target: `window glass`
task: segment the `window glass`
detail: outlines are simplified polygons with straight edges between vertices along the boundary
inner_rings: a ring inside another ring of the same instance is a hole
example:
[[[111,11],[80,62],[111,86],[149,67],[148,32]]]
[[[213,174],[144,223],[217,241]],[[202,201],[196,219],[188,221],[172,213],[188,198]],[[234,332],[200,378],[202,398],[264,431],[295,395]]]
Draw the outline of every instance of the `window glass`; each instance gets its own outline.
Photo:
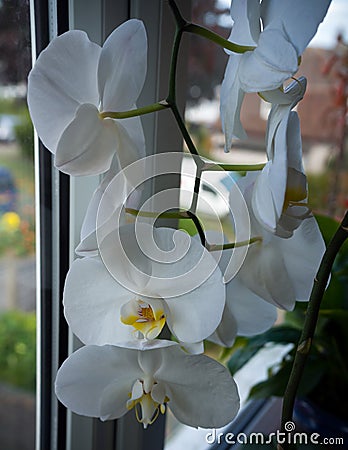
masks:
[[[309,184],[309,203],[315,213],[324,213],[341,218],[347,206],[347,170],[344,157],[346,142],[347,84],[348,52],[348,28],[344,19],[347,13],[347,3],[339,0],[333,0],[327,16],[309,47],[305,50],[297,76],[305,76],[309,82],[305,98],[297,105],[296,110],[300,116],[303,144],[303,158]],[[228,153],[224,153],[225,138],[222,132],[219,109],[220,103],[220,89],[228,56],[221,48],[197,35],[189,35],[189,48],[187,99],[185,116],[187,126],[201,155],[217,162],[233,164],[252,164],[266,161],[265,146],[265,134],[270,105],[262,100],[257,94],[246,94],[241,113],[241,121],[247,132],[249,138],[244,141],[233,141],[233,149]],[[231,0],[192,0],[192,21],[206,27],[228,39],[232,23],[229,11]],[[209,447],[206,437],[208,430],[194,430],[181,424],[168,411],[166,431],[166,450],[176,450],[184,447],[193,450]],[[245,404],[250,388],[258,382],[267,377],[267,370],[287,349],[274,348],[259,355],[258,359],[247,364],[235,378],[240,389],[242,403]],[[217,173],[217,184],[225,184],[228,199],[228,177],[239,177],[238,173],[222,174]],[[204,176],[200,195],[207,198],[213,194],[204,183]],[[205,348],[207,352],[218,358],[218,349],[208,343]],[[205,218],[205,225],[210,228],[209,218]],[[218,205],[219,199],[215,197],[213,205]],[[182,177],[181,184],[185,187],[186,179]],[[223,208],[219,217],[223,223]],[[204,211],[198,208],[198,212],[204,216]],[[282,319],[282,312],[279,312],[279,323]],[[181,207],[191,203],[189,199]],[[226,192],[221,187],[220,192]]]
[[[35,445],[35,353],[36,336],[35,299],[35,232],[33,131],[26,104],[26,81],[31,62],[29,13],[29,0],[1,0],[0,5],[0,281],[1,288],[0,305],[0,448],[8,450],[16,449],[33,450]]]

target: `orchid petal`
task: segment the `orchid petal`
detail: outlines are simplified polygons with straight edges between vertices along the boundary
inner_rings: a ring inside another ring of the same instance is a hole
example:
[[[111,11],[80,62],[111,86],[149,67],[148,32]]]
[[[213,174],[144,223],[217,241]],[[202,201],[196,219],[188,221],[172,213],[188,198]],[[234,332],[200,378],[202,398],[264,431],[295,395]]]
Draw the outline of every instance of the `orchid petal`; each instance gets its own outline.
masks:
[[[135,103],[142,89],[145,80],[147,63],[147,39],[144,25],[140,20],[132,19],[124,23],[114,30],[104,43],[99,60],[98,75],[99,90],[101,101],[101,111],[121,111],[129,109],[131,105]]]
[[[275,232],[280,215],[276,208],[274,196],[276,195],[276,200],[280,202],[284,202],[286,183],[286,179],[282,178],[282,175],[286,174],[286,166],[282,168],[284,169],[281,173],[277,173],[273,166],[272,162],[268,162],[263,169],[256,180],[254,187],[252,201],[252,208],[256,218],[265,228],[267,230],[271,232]],[[272,175],[276,177],[275,181],[279,181],[279,191],[276,187],[275,193],[272,189],[271,182]]]
[[[266,229],[272,232],[276,232],[277,226],[285,208],[287,207],[289,200],[303,200],[306,196],[306,177],[301,171],[303,170],[302,161],[302,145],[299,120],[296,112],[289,111],[292,105],[277,105],[272,108],[268,122],[267,137],[267,152],[272,161],[268,162],[255,182],[252,201],[252,206],[256,217],[260,223],[264,225]],[[292,185],[297,189],[295,196],[292,195],[294,192]],[[299,198],[295,197],[299,194],[303,196]]]
[[[173,341],[162,339],[151,340],[141,339],[134,339],[130,341],[126,341],[117,345],[120,347],[131,349],[139,350],[138,357],[138,362],[144,373],[147,373],[147,369],[144,367],[150,367],[144,363],[141,357],[144,351],[152,350],[174,346],[178,346],[178,343]],[[150,363],[152,365],[154,364]]]
[[[330,4],[332,0],[308,0],[304,1],[300,0],[271,0],[267,1],[263,1],[261,7],[261,14],[265,28],[269,26],[281,19],[286,32],[289,39],[293,44],[296,49],[298,55],[301,55],[315,34],[319,25],[323,20]]]
[[[141,245],[145,253],[152,258],[152,276],[146,288],[146,295],[150,297],[157,297],[160,292],[160,296],[167,299],[184,295],[205,285],[208,290],[211,283],[217,285],[222,283],[222,274],[213,256],[203,247],[198,239],[191,238],[188,234],[182,231],[164,227],[152,229],[147,225],[143,224],[143,233]],[[153,240],[149,239],[153,235]]]
[[[77,414],[94,417],[99,417],[109,415],[113,418],[122,416],[127,412],[126,403],[134,382],[141,374],[137,359],[138,351],[108,346],[101,347],[97,346],[87,346],[81,348],[71,355],[63,364],[57,374],[55,388],[58,399],[67,407]],[[107,399],[112,408],[108,409],[105,404]]]
[[[208,340],[219,345],[226,347],[231,347],[233,344],[237,335],[238,325],[234,316],[231,311],[226,302],[221,321],[214,333],[210,336],[209,336]]]
[[[241,281],[236,278],[226,285],[226,293],[227,297],[226,304],[236,321],[238,335],[250,336],[261,333],[267,330],[273,325],[277,318],[277,311],[276,307],[270,304],[249,290]]]
[[[285,119],[281,121],[274,137],[274,153],[272,161],[269,167],[268,179],[269,187],[272,197],[273,206],[275,210],[277,219],[278,220],[282,213],[284,204],[287,184],[288,162],[288,144],[287,140],[288,132],[288,116],[285,116]],[[255,190],[257,190],[256,186],[263,174],[263,172],[261,172],[260,176],[255,184]],[[271,225],[274,230],[276,228],[276,224],[272,223]],[[267,221],[266,216],[264,221]]]
[[[132,325],[138,318],[138,314],[139,306],[137,300],[134,298],[123,304],[120,309],[121,319],[122,323],[129,324],[127,325]]]
[[[232,142],[233,137],[241,139],[246,139],[247,135],[240,121],[240,113],[243,100],[244,94],[240,86],[240,82],[238,76],[238,70],[242,55],[231,54],[229,58],[221,88],[220,95],[220,110],[222,122],[222,128],[225,135],[225,152],[229,152]]]
[[[132,328],[124,324],[120,321],[121,313],[121,306],[134,297],[134,294],[126,290],[116,282],[110,275],[102,263],[99,257],[92,257],[75,260],[72,265],[67,275],[65,285],[63,297],[64,311],[66,319],[73,332],[78,336],[80,340],[86,344],[95,344],[99,345],[110,344],[114,344],[134,338]]]
[[[168,325],[177,338],[183,342],[193,343],[203,340],[212,334],[219,324],[221,320],[225,302],[225,287],[222,282],[221,273],[216,271],[213,276],[198,288],[181,296],[167,299],[166,302],[169,310],[167,318]]]
[[[162,352],[163,362],[155,374],[155,379],[165,386],[166,394],[169,398],[168,406],[179,421],[190,426],[207,428],[224,426],[234,418],[239,408],[239,397],[237,387],[232,377],[225,367],[204,355],[185,355],[178,347],[172,347]]]
[[[289,205],[283,213],[277,225],[276,235],[280,237],[287,238],[291,237],[294,231],[300,226],[303,221],[312,216],[311,212],[306,203],[303,203],[303,206],[297,205]]]
[[[145,145],[145,138],[141,121],[141,117],[135,117],[131,118],[128,118],[118,122],[123,126],[126,131],[136,150],[137,156],[138,154],[138,159],[142,158],[146,156]],[[136,105],[133,105],[132,108],[136,108]]]
[[[167,351],[172,347],[166,347],[162,348],[154,349],[154,351],[148,352],[150,351],[144,352],[139,352],[138,357],[138,362],[146,378],[153,380],[155,374],[161,366],[163,362],[163,349],[165,353]],[[149,382],[146,383],[149,384]]]
[[[128,128],[125,128],[122,121],[117,121],[117,154],[119,161],[120,165],[122,169],[135,162],[139,160],[142,155],[143,157],[144,147],[137,147],[128,131],[128,130],[132,130],[128,122]],[[143,135],[137,136],[133,129],[132,135],[136,138],[136,142],[140,145],[141,137]],[[136,185],[139,178],[135,173],[134,180],[130,179],[129,180],[131,184]],[[132,172],[130,171],[128,174],[128,178],[131,177]],[[138,124],[135,120],[134,125]],[[136,131],[140,130],[141,126]]]
[[[58,169],[65,173],[76,176],[85,175],[93,175],[103,173],[109,169],[116,149],[116,145],[118,134],[118,129],[115,123],[112,119],[108,119],[100,120],[97,108],[90,104],[84,104],[79,107],[73,120],[64,131],[59,141],[55,157],[55,164]]]
[[[229,40],[240,45],[251,46],[257,45],[260,33],[260,4],[259,0],[233,0],[231,6],[230,14],[232,19],[234,22]]]
[[[275,94],[280,90],[264,92],[262,95],[273,104],[268,118],[266,134],[267,153],[268,159],[273,159],[275,150],[275,136],[281,122],[286,120],[288,129],[287,134],[288,148],[291,148],[291,152],[287,152],[288,158],[291,158],[295,152],[296,158],[302,159],[302,148],[300,128],[299,123],[293,116],[297,114],[297,113],[291,111],[303,97],[306,89],[307,81],[304,77],[300,77],[299,79],[289,84],[282,94],[281,99],[279,98],[279,94]],[[294,146],[294,150],[292,150],[292,146]],[[292,167],[297,168],[297,166]]]
[[[80,104],[87,103],[98,105],[99,99],[97,83],[97,66],[101,50],[97,44],[90,42],[85,32],[73,30],[63,34],[52,40],[48,47],[42,51],[29,75],[28,84],[28,104],[31,117],[41,140],[51,152],[55,154],[59,139],[63,131],[73,119],[76,111]]]
[[[272,103],[272,105],[287,105],[293,107],[302,99],[305,93],[307,85],[307,79],[302,76],[297,79],[291,82],[285,89],[281,88],[275,89],[276,90],[266,91],[261,93],[262,98],[266,101]]]
[[[241,281],[252,291],[257,295],[266,301],[280,308],[288,310],[292,310],[295,304],[296,296],[293,284],[289,276],[284,256],[278,247],[273,241],[267,244],[255,244],[249,248],[247,257],[239,273]],[[274,237],[274,239],[280,240],[280,238]]]
[[[279,245],[286,257],[285,264],[287,271],[293,282],[295,290],[296,300],[301,301],[308,301],[316,274],[320,264],[321,259],[325,251],[325,244],[316,221],[315,217],[311,217],[304,220],[298,229],[294,233],[293,237],[289,239],[280,240]]]
[[[291,112],[289,117],[287,129],[287,143],[288,153],[287,151],[288,159],[288,167],[294,169],[299,172],[303,172],[302,155],[302,143],[300,125],[300,121],[297,112]]]
[[[186,352],[190,354],[200,354],[204,353],[204,342],[202,341],[198,342],[192,343],[183,342],[179,342],[181,348]]]
[[[246,92],[254,92],[272,90],[280,86],[284,81],[292,76],[298,70],[298,56],[295,49],[282,30],[277,28],[266,28],[260,35],[260,37],[257,48],[253,51],[245,53],[241,59],[239,70],[238,74],[241,88]]]
[[[123,207],[126,202],[127,196],[129,190],[127,181],[120,169],[117,156],[115,154],[110,168],[104,175],[98,187],[94,192],[87,209],[80,233],[81,240],[74,252],[80,256],[95,256],[99,253],[98,240],[101,240],[116,228],[126,224],[126,215]],[[97,227],[98,229],[98,239],[97,238]]]
[[[145,286],[150,282],[152,270],[151,260],[145,255],[140,245],[143,233],[143,227],[147,227],[144,223],[137,226],[140,228],[135,229],[135,224],[127,224],[109,233],[104,239],[99,242],[99,246],[100,254],[107,269],[114,279],[124,287],[140,295],[146,295],[150,297],[156,297],[148,292],[144,292]]]

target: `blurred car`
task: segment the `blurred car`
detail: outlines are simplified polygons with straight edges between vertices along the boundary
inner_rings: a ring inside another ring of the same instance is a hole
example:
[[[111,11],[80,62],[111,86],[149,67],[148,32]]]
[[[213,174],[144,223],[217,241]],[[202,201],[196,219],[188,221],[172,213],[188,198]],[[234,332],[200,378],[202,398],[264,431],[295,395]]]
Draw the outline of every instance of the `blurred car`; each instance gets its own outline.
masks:
[[[15,183],[14,179],[10,170],[4,167],[0,167],[0,214],[8,212],[17,210],[17,196],[18,192]]]
[[[18,117],[14,115],[7,114],[3,114],[1,115],[0,116],[0,142],[13,142],[15,139],[15,128],[19,123],[20,122]]]
[[[228,216],[230,212],[229,203],[229,194],[233,184],[235,174],[221,170],[222,171],[205,171],[201,178],[201,184],[197,208],[197,212],[198,216],[203,216],[209,218],[217,218],[222,219]],[[182,160],[181,177],[180,204],[180,208],[185,209],[189,209],[191,205],[194,187],[196,167],[193,158],[189,155],[184,155]]]

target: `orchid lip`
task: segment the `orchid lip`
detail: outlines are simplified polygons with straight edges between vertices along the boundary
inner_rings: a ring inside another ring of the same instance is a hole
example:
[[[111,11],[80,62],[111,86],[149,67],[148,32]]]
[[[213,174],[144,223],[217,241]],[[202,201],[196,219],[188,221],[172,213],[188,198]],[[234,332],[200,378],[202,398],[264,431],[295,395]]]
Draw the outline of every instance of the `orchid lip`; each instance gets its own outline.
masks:
[[[166,409],[165,404],[170,400],[166,395],[162,403],[159,403],[152,398],[151,392],[151,388],[149,392],[146,392],[144,382],[138,379],[133,385],[132,390],[129,394],[130,399],[127,402],[126,406],[129,411],[134,408],[137,421],[143,424],[144,428],[146,429],[148,425],[152,425],[158,417],[159,413],[164,414]],[[154,382],[152,387],[158,384]]]
[[[166,322],[166,318],[164,313],[162,300],[156,299],[151,299],[149,303],[141,299],[133,299],[122,306],[121,311],[121,322],[127,325],[131,325],[134,329],[138,331],[143,335],[145,339],[151,340],[156,338],[162,330]]]

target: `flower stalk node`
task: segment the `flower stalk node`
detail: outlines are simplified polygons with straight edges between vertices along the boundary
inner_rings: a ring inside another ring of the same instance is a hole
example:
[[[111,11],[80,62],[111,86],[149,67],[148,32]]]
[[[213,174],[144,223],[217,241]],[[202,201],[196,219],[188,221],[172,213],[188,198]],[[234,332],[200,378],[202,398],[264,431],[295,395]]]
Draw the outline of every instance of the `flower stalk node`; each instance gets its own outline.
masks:
[[[310,350],[312,341],[312,339],[310,338],[300,343],[297,349],[297,353],[298,352],[302,354],[308,354]]]

